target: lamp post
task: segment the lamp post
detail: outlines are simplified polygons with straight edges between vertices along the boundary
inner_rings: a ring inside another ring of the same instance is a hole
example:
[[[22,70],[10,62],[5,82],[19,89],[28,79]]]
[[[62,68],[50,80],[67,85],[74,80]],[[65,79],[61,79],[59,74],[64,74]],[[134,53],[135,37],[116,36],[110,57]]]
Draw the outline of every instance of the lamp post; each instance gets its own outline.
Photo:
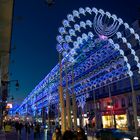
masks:
[[[11,97],[12,105],[13,105],[14,96],[13,98],[13,96]],[[12,118],[13,116],[13,108],[12,110],[11,114],[12,112]]]
[[[134,90],[134,85],[132,76],[130,76],[130,82],[132,93],[132,103],[133,107],[134,119],[134,124],[136,135],[137,137],[138,127],[137,114],[137,106],[136,93]]]
[[[12,83],[10,82],[17,82],[15,83],[16,91],[19,87],[19,83],[18,80],[13,80],[7,81],[3,80],[5,81],[2,80],[1,82],[2,92],[1,90],[2,94],[1,92],[2,100],[2,101],[6,101],[8,96],[9,96],[8,93],[9,92],[5,90],[8,90],[8,85]]]
[[[96,92],[93,93],[94,97],[94,108],[95,120],[95,129],[97,129],[97,117],[96,114],[97,116],[97,112],[96,108],[97,110],[96,101],[96,95],[95,94]]]
[[[0,122],[0,126],[2,129],[3,115],[3,111],[4,107],[3,109],[5,101],[7,100],[8,94],[7,92],[8,88],[8,84],[10,84],[12,82],[16,82],[15,86],[17,87],[15,88],[19,88],[19,85],[18,80],[12,80],[8,81],[4,80],[6,81],[0,80],[0,92],[1,104],[0,108],[1,106],[0,111],[0,118],[1,118]]]
[[[9,81],[1,81],[2,85],[8,83],[6,84],[10,84],[12,82],[16,82],[15,86],[18,90],[19,86],[19,84],[18,80],[11,80]]]

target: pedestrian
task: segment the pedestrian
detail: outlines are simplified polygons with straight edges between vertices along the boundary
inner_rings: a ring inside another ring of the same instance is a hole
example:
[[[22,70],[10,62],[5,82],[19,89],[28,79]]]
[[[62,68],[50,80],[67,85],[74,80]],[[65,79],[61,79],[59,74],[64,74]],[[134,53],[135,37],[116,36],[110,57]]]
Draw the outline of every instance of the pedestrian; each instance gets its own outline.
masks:
[[[15,128],[17,133],[18,133],[19,127],[19,122],[15,122]]]
[[[40,138],[40,128],[41,128],[39,123],[38,122],[37,126],[36,130],[37,128],[37,133],[39,136]]]
[[[83,128],[79,127],[78,126],[77,133],[77,140],[87,140],[87,135],[86,137],[85,132]]]
[[[23,125],[20,121],[18,128],[19,126],[18,130],[19,128],[19,134],[21,134],[21,131],[23,127]]]
[[[60,128],[56,127],[55,131],[52,136],[52,140],[62,140],[62,136]]]
[[[27,134],[27,131],[28,123],[25,123],[25,130]]]
[[[27,134],[30,134],[30,124],[28,123],[26,127],[28,127],[26,129],[28,130],[26,130]]]
[[[63,135],[62,138],[62,140],[74,140],[74,133],[70,130],[66,130]]]
[[[34,128],[34,138],[36,138],[37,132],[37,125],[35,123]]]
[[[34,137],[39,136],[40,138],[40,125],[38,124],[36,124],[34,128]]]

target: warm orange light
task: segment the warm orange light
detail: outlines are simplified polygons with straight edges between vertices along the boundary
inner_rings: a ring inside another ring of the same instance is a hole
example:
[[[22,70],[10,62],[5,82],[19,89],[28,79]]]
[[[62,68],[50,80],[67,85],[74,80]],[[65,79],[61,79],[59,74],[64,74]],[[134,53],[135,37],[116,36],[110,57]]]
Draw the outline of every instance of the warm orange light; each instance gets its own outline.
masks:
[[[7,103],[6,109],[11,109],[12,107],[12,103]]]

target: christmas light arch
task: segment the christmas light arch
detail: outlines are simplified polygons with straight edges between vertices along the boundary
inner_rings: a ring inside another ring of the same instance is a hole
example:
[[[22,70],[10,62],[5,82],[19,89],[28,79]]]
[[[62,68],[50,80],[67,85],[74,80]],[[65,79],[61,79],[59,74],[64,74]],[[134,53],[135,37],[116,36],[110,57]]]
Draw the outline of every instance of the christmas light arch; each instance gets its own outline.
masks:
[[[117,81],[121,76],[124,78],[128,76],[132,77],[133,73],[129,61],[120,43],[124,43],[131,52],[134,57],[134,62],[135,60],[140,73],[140,67],[139,58],[136,54],[135,50],[133,49],[133,45],[129,40],[130,36],[134,38],[139,43],[139,35],[135,33],[135,31],[131,28],[130,28],[128,24],[123,22],[123,20],[115,15],[111,15],[109,12],[105,12],[101,9],[97,10],[95,7],[91,8],[87,7],[84,9],[79,7],[79,11],[73,9],[73,13],[67,15],[67,20],[62,20],[63,27],[60,27],[58,30],[60,34],[56,38],[58,42],[57,46],[56,46],[59,53],[62,53],[63,57],[62,64],[65,69],[65,64],[67,60],[74,64],[77,59],[77,66],[74,70],[75,79],[80,79],[79,82],[77,81],[75,85],[75,93],[82,96],[90,91],[95,90],[95,89],[110,83],[115,79]],[[58,96],[58,88],[57,88],[59,84],[58,80],[59,70],[59,64],[57,64],[51,71],[35,88],[23,102],[18,109],[19,110],[26,104],[31,101],[33,105],[33,110],[39,109],[34,105],[38,100],[43,98],[43,93],[47,101],[47,92],[51,93],[54,97],[54,102],[58,102],[59,97]],[[110,57],[106,55],[106,62],[102,67],[100,66],[97,67],[96,72],[91,72],[92,68],[93,60],[98,57],[102,54],[107,53],[107,49],[111,52],[115,53],[113,62],[107,61]],[[101,49],[100,53],[90,54],[89,58],[87,58],[87,52],[91,52],[94,47],[95,40],[101,42],[106,42],[106,48],[101,44],[100,48],[103,46],[103,49]],[[84,47],[87,42],[93,42],[92,46],[88,46],[83,50],[79,47]],[[78,58],[83,55],[88,60],[84,63]],[[70,70],[68,70],[68,78],[70,82],[72,79],[72,75]],[[94,17],[93,21],[89,20],[87,15],[90,15]],[[87,77],[83,77],[85,71],[90,71]],[[105,28],[104,21],[105,20],[104,16],[106,16],[106,20],[107,24]],[[65,85],[65,74],[63,77],[63,85]],[[41,107],[48,104],[42,102]],[[85,19],[81,20],[82,18],[87,16],[86,21]],[[126,37],[122,32],[127,32]],[[77,49],[81,51],[80,53],[77,53]],[[77,18],[79,20],[77,25],[76,21]],[[41,98],[35,98],[36,96],[39,97],[40,94]],[[109,18],[112,21],[109,24]],[[80,72],[82,72],[83,75],[80,75]],[[48,87],[51,87],[49,92]],[[49,84],[52,82],[55,84]],[[70,83],[70,89],[72,86]],[[78,88],[78,84],[81,86]],[[79,96],[77,99],[81,98]]]
[[[107,39],[108,38],[113,37],[116,35],[116,37],[122,39],[122,43],[126,43],[127,47],[131,50],[131,54],[134,55],[134,58],[137,63],[137,66],[139,70],[139,74],[140,72],[140,66],[139,59],[135,52],[135,51],[131,46],[133,45],[129,42],[127,42],[127,37],[123,37],[120,31],[119,33],[118,31],[120,27],[120,26],[124,26],[124,29],[130,31],[129,36],[134,35],[134,38],[140,42],[139,34],[135,33],[134,29],[129,27],[128,23],[124,23],[122,19],[121,18],[117,18],[117,16],[113,14],[112,16],[109,12],[105,12],[101,9],[97,10],[94,6],[92,9],[88,7],[84,8],[79,8],[79,11],[75,10],[73,10],[73,13],[67,15],[67,20],[64,20],[62,21],[63,27],[59,27],[58,30],[60,34],[56,38],[59,44],[57,46],[57,50],[59,51],[63,51],[64,56],[66,56],[69,52],[70,48],[68,47],[63,47],[66,46],[73,46],[76,48],[81,43],[82,39],[86,39],[85,40],[89,37],[87,36],[93,36],[91,31],[90,33],[89,31],[89,35],[87,35],[84,33],[82,34],[82,38],[76,36],[76,32],[81,32],[81,28],[87,29],[86,28],[87,25],[90,28],[94,28],[94,30],[99,37]],[[93,24],[91,20],[87,19],[86,20],[85,22],[81,20],[79,24],[76,23],[72,29],[70,23],[71,21],[71,24],[75,22],[74,18],[78,18],[81,19],[81,15],[86,16],[88,18],[87,14],[93,15]],[[105,19],[108,18],[108,20],[104,22],[108,22],[109,26],[108,27],[106,23],[103,23],[103,18],[105,15]],[[73,43],[73,45],[66,45],[66,43]],[[77,40],[74,38],[73,40],[72,37],[76,37],[77,37]],[[111,21],[111,24],[109,24],[109,21]],[[59,48],[60,46],[61,43],[61,49]],[[65,30],[67,29],[68,31]],[[111,38],[113,39],[115,38]]]

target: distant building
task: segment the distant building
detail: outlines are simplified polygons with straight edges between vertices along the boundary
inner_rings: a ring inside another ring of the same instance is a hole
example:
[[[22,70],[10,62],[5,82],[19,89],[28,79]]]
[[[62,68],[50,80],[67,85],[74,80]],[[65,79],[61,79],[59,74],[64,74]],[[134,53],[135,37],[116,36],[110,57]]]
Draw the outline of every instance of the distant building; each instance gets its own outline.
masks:
[[[92,94],[90,94],[90,98],[87,100],[85,108],[85,112],[95,112],[94,108],[98,109],[96,111],[97,117],[96,115],[98,122],[97,127],[101,127],[100,126],[102,122],[104,128],[109,128],[115,125],[116,125],[117,128],[122,129],[126,129],[130,127],[134,128],[133,113],[132,100],[132,96],[130,82],[129,78],[124,80],[123,80],[110,85],[111,91],[111,100],[110,98],[108,92],[109,94],[108,88],[107,86],[103,87],[98,90],[97,90]],[[136,93],[137,107],[137,113],[138,125],[140,128],[140,108],[139,103],[140,105],[140,76],[137,72],[136,64],[132,60],[132,54],[131,56],[128,52],[129,63],[130,61],[134,74],[133,78],[134,86],[133,84]],[[128,36],[129,41],[133,44],[133,49],[136,51],[137,57],[138,55],[140,60],[140,45],[139,45],[137,40],[134,40],[133,35],[129,37]],[[140,20],[136,20],[132,25],[132,27],[135,31],[136,33],[140,35]],[[93,94],[95,94],[96,102],[96,107],[94,107],[94,99]],[[92,114],[92,119],[90,116],[90,121],[88,122],[94,122],[94,117]],[[125,31],[124,34],[126,34],[129,32]],[[102,121],[99,125],[99,123],[102,119]]]

